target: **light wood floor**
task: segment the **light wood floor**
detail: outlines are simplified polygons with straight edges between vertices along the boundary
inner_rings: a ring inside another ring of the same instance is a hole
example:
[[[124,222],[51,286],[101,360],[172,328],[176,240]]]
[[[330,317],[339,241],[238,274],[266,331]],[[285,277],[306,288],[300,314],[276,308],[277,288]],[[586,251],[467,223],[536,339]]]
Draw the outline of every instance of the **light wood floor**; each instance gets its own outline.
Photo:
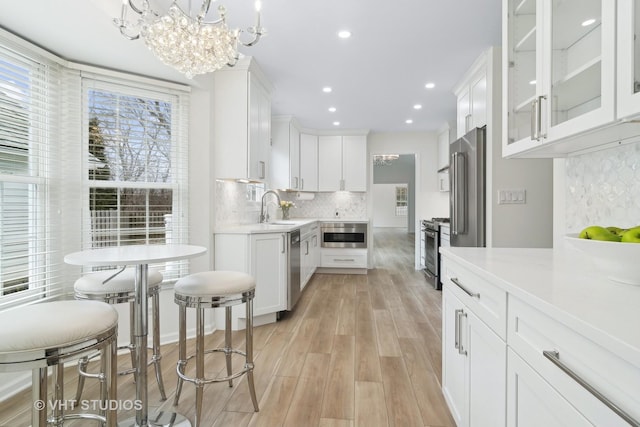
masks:
[[[232,388],[222,383],[205,385],[203,417],[204,426],[316,426],[323,427],[356,426],[455,426],[441,394],[441,293],[434,290],[414,268],[413,235],[397,229],[376,229],[374,233],[375,247],[374,258],[376,267],[366,275],[340,275],[316,274],[305,289],[294,312],[285,314],[277,323],[254,328],[256,390],[261,411],[254,414],[245,377],[235,381]],[[172,407],[176,378],[177,344],[168,344],[163,347],[163,368],[168,400],[161,403],[152,368],[149,372],[149,403],[152,407],[182,413],[193,421],[195,392],[193,384],[185,383],[179,406]],[[0,426],[26,426],[30,424],[31,397],[29,389],[0,404]],[[135,387],[131,376],[119,377],[118,400],[134,399]],[[224,358],[217,354],[207,360],[207,373],[224,372]],[[65,393],[72,399],[77,379],[74,369],[65,370]],[[97,383],[88,379],[83,399],[96,399]],[[224,336],[218,331],[207,338],[207,346],[219,346]],[[243,346],[243,333],[234,333],[234,343]],[[96,423],[74,421],[65,424],[80,426]],[[122,355],[119,361],[124,366],[130,359]],[[123,411],[120,418],[134,415]],[[241,366],[241,359],[235,359],[235,366]]]

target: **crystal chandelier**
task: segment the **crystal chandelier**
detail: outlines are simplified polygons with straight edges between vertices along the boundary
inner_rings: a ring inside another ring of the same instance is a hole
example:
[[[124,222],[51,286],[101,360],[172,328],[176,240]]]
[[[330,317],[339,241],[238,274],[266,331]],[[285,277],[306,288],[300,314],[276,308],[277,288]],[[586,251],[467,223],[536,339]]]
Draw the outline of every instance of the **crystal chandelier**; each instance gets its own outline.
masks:
[[[400,156],[397,154],[382,154],[380,155],[374,155],[373,158],[373,162],[374,166],[387,166],[391,165],[393,160],[397,160]]]
[[[234,66],[239,58],[238,44],[249,47],[255,45],[265,33],[265,29],[260,26],[260,17],[261,1],[257,0],[255,4],[257,16],[255,25],[245,31],[253,35],[250,41],[244,42],[239,39],[240,29],[229,30],[226,23],[226,9],[221,4],[218,8],[219,19],[212,21],[205,21],[205,17],[209,9],[211,0],[203,0],[198,14],[194,18],[180,8],[175,0],[173,1],[166,14],[162,15],[152,9],[149,0],[123,0],[120,18],[115,18],[114,23],[124,37],[130,40],[143,39],[146,45],[162,62],[175,68],[188,78],[192,78],[196,75],[215,71],[226,65]],[[135,19],[130,21],[127,17],[130,9],[135,13]]]

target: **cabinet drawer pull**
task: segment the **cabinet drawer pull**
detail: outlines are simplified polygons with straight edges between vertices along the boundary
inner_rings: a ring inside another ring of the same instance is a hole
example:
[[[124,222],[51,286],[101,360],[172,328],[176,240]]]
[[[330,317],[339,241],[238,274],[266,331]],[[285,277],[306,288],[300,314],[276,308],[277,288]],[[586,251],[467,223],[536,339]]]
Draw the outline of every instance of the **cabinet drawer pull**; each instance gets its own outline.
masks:
[[[341,258],[334,258],[334,261],[339,262],[355,262],[355,259],[351,258],[349,259],[345,258],[339,259]]]
[[[555,365],[600,401],[633,427],[640,427],[640,423],[623,410],[616,405],[587,382],[578,375],[560,360],[559,352],[555,350],[545,350],[541,353]]]
[[[470,291],[466,288],[459,282],[458,278],[451,278],[450,280],[471,297],[474,298],[480,298],[480,294],[478,293],[474,293]]]

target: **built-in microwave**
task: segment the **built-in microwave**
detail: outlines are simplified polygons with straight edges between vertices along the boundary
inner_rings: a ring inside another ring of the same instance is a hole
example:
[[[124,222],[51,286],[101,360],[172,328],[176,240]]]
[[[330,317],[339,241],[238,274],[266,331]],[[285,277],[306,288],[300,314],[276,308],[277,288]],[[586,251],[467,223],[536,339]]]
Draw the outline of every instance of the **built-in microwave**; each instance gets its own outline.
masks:
[[[321,223],[321,246],[327,248],[367,248],[367,223],[350,223],[328,222],[326,223]]]

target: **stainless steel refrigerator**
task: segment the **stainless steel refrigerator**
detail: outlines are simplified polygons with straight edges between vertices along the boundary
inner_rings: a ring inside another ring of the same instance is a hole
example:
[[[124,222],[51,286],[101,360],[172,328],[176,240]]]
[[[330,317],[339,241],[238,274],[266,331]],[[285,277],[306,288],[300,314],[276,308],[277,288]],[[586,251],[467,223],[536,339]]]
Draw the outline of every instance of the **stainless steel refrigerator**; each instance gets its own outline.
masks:
[[[450,240],[451,246],[462,247],[485,247],[485,194],[486,190],[485,179],[486,170],[485,153],[485,127],[474,129],[461,138],[450,144],[449,154],[450,158]]]

